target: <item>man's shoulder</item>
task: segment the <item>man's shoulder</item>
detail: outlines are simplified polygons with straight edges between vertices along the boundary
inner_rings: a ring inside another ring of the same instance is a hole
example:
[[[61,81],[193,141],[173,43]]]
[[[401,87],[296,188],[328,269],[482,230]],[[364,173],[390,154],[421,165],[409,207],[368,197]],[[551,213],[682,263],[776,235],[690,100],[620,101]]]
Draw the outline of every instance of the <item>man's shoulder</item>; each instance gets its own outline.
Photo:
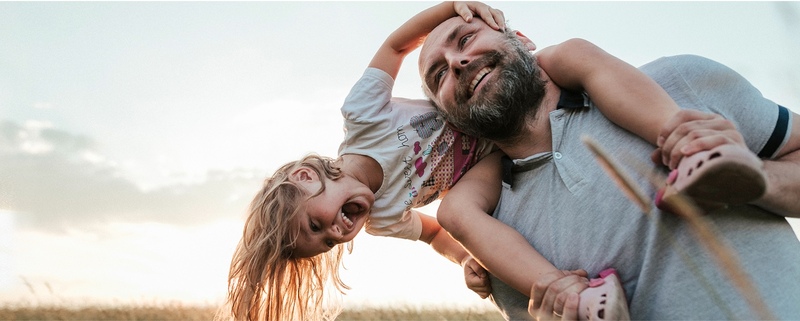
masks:
[[[671,76],[676,77],[684,75],[711,75],[728,73],[733,70],[716,61],[702,56],[689,54],[682,54],[684,55],[665,56],[648,63],[638,68],[647,75]]]

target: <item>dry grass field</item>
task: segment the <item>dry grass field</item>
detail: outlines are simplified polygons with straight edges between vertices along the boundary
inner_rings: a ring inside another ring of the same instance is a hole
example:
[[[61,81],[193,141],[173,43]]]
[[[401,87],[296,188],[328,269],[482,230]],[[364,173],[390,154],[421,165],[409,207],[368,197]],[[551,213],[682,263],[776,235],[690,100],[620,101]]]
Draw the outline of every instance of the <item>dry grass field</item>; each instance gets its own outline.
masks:
[[[72,308],[61,306],[6,306],[0,307],[0,320],[84,320],[126,320],[184,320],[188,321],[201,320],[212,320],[215,311],[214,307],[203,307],[185,306],[177,305],[149,306],[119,306],[109,307],[101,306]]]
[[[34,320],[38,321],[53,320],[76,320],[85,321],[89,320],[104,321],[143,321],[148,320],[169,321],[173,320],[177,321],[212,320],[217,307],[207,306],[189,306],[178,304],[167,304],[165,305],[148,305],[98,306],[74,308],[60,306],[40,306],[12,305],[0,306],[0,320]],[[482,321],[503,320],[499,313],[491,310],[473,309],[460,309],[432,308],[428,309],[406,308],[401,307],[392,309],[372,308],[346,309],[336,320],[341,321],[369,320],[408,321],[417,320],[422,321],[469,320]]]

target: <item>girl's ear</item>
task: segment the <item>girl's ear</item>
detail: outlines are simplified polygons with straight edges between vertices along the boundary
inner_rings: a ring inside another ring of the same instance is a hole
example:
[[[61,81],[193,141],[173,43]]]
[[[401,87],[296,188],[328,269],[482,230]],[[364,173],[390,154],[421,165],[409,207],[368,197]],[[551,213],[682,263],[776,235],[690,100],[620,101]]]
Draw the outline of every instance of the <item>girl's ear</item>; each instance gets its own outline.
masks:
[[[317,172],[307,167],[301,167],[297,169],[290,173],[289,179],[306,190],[309,193],[314,193],[322,188],[322,183],[320,182],[320,178]]]
[[[522,33],[516,29],[515,33],[517,36],[528,49],[530,51],[532,51],[536,50],[536,45],[527,37]]]
[[[311,183],[319,180],[319,177],[315,171],[307,167],[299,167],[290,174],[290,178],[296,182],[301,183]]]

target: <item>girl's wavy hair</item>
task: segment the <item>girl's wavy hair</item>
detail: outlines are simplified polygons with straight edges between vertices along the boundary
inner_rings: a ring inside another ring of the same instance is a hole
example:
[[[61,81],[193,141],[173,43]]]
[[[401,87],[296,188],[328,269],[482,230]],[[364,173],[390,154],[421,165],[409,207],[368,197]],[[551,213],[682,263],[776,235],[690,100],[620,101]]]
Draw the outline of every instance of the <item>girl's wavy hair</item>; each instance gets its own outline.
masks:
[[[339,244],[329,251],[310,258],[296,258],[291,254],[300,231],[295,219],[306,200],[325,191],[325,180],[321,179],[322,185],[321,190],[312,195],[289,179],[292,172],[301,167],[306,167],[315,171],[320,176],[335,180],[343,176],[340,168],[334,166],[335,159],[311,154],[298,161],[290,162],[280,167],[272,176],[265,179],[263,186],[251,202],[242,237],[232,258],[228,280],[228,301],[218,319],[222,318],[222,313],[235,320],[315,320],[332,319],[338,314],[339,308],[324,307],[323,298],[330,297],[330,292],[323,291],[330,282],[340,294],[349,288],[340,278],[339,269],[345,249],[344,244]],[[347,243],[347,251],[352,252],[352,241]]]

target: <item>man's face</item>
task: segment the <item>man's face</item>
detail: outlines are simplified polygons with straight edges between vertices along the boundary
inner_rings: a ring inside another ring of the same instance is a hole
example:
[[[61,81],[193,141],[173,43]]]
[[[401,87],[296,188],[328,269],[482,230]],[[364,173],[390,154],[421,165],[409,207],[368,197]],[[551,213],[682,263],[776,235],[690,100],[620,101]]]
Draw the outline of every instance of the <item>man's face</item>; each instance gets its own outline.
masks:
[[[420,71],[426,93],[445,115],[448,120],[458,128],[470,134],[499,141],[510,139],[519,133],[526,120],[526,115],[535,111],[544,94],[544,83],[539,76],[539,69],[534,58],[514,34],[496,31],[479,19],[474,19],[469,23],[464,22],[459,16],[444,22],[430,33],[420,53]]]

